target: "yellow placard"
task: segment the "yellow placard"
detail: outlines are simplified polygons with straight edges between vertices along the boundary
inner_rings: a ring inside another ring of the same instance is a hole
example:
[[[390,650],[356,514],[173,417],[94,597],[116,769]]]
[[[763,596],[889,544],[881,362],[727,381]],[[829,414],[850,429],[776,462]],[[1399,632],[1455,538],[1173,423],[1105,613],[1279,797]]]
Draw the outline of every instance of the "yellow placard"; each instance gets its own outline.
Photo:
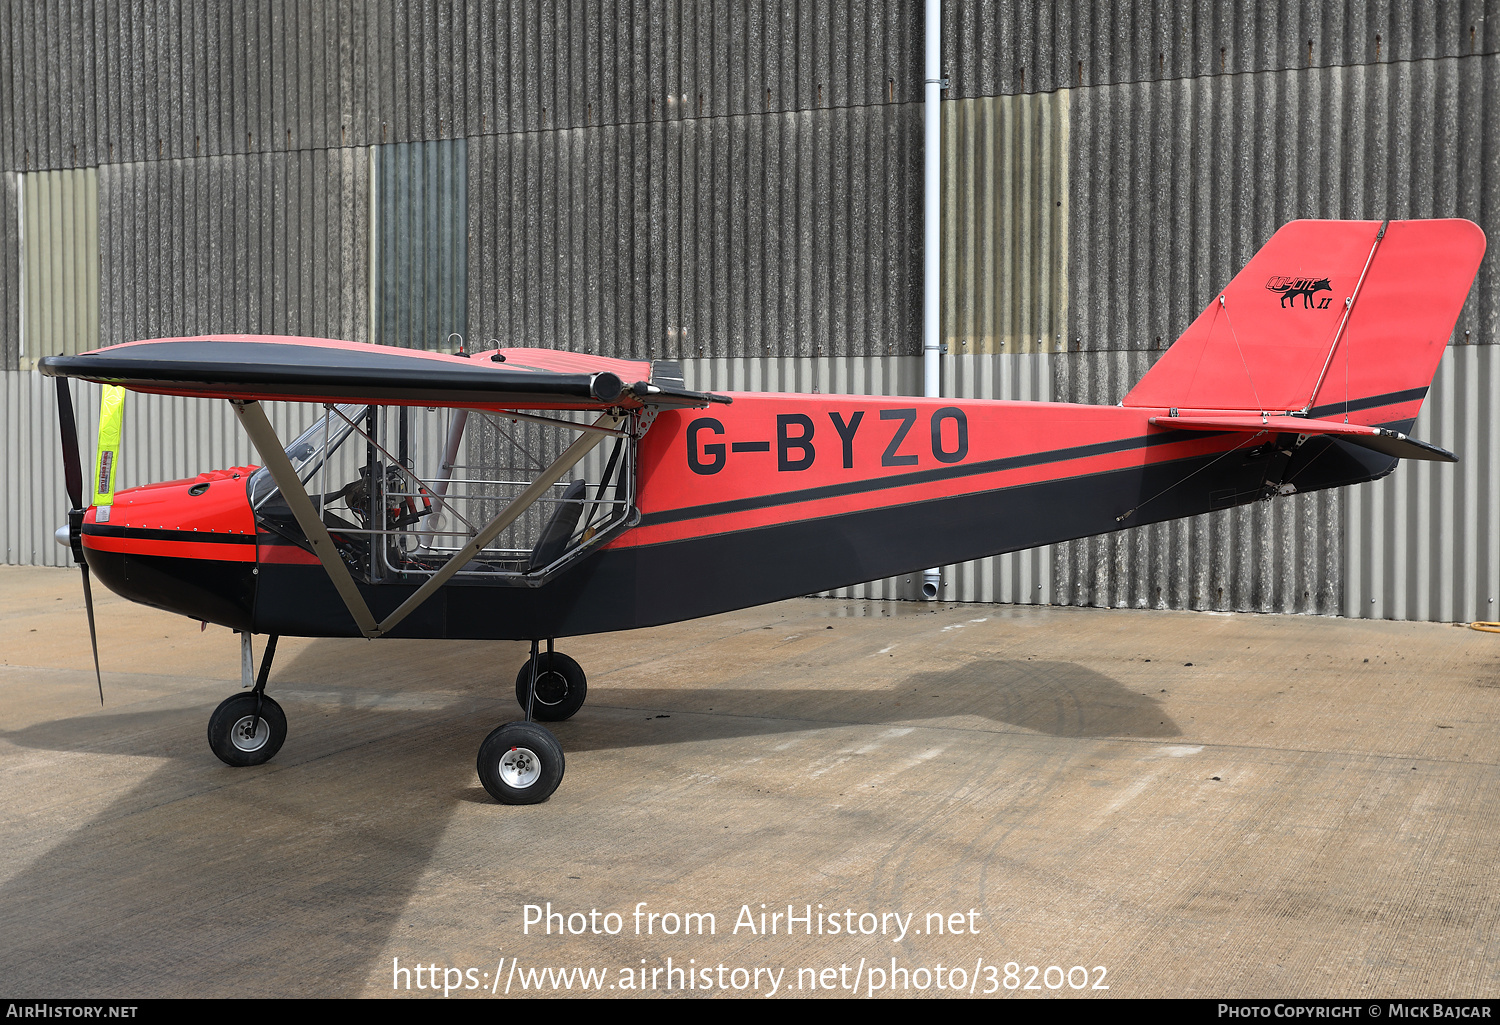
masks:
[[[100,406],[98,450],[94,480],[93,504],[97,506],[108,506],[112,504],[118,468],[125,388],[116,386],[105,386]]]

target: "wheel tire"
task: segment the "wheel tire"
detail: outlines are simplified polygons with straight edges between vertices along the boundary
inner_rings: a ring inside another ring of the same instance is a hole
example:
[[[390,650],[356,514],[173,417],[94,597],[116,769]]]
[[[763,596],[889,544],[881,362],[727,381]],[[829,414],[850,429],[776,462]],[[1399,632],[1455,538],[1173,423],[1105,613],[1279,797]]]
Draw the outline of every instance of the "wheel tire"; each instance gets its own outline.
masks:
[[[547,729],[533,722],[513,722],[494,729],[480,746],[477,762],[477,770],[481,783],[489,794],[502,804],[536,804],[547,800],[555,791],[563,778],[565,763],[562,747]]]
[[[255,713],[256,697],[254,693],[240,693],[232,696],[221,703],[210,717],[207,729],[209,745],[216,756],[227,765],[238,767],[257,765],[267,762],[278,752],[287,737],[287,722],[285,714],[277,702],[267,696],[262,696],[260,714],[253,737],[248,735],[250,721]]]
[[[586,677],[578,662],[559,652],[550,654],[543,652],[538,655],[540,670],[538,675],[536,699],[532,711],[533,719],[546,722],[560,722],[571,718],[584,704],[586,697]],[[529,658],[519,671],[516,682],[516,696],[522,711],[526,711],[531,672],[531,662]]]

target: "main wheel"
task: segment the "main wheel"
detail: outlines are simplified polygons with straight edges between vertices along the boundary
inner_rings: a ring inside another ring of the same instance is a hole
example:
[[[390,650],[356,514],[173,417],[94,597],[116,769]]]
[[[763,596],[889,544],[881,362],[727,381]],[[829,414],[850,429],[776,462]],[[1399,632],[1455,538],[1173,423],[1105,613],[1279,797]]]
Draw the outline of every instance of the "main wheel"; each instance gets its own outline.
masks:
[[[532,708],[532,718],[546,722],[557,722],[569,719],[583,706],[586,696],[586,676],[575,660],[559,652],[548,653],[543,652],[538,655],[540,670],[538,674],[535,701]],[[519,671],[516,683],[517,700],[524,712],[527,706],[527,696],[531,679],[531,661],[529,658]]]
[[[480,746],[477,762],[477,772],[483,786],[495,799],[505,804],[533,804],[548,800],[563,779],[565,761],[561,745],[547,729],[532,722],[511,722],[495,729]]]
[[[251,692],[235,694],[221,703],[210,717],[207,730],[209,744],[215,755],[228,765],[238,767],[264,764],[276,754],[284,742],[287,732],[287,718],[278,703],[262,694],[259,718],[255,715],[256,695]]]

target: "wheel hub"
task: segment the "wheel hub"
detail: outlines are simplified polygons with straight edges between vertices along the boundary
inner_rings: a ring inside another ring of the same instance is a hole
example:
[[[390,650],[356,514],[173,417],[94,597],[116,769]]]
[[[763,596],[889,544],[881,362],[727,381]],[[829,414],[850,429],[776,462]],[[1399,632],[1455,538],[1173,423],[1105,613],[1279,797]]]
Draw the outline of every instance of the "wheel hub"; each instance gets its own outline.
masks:
[[[258,751],[270,741],[271,731],[269,725],[264,719],[248,715],[241,718],[235,723],[230,732],[231,742],[236,749],[248,753]]]
[[[558,705],[567,698],[568,690],[568,684],[564,675],[554,671],[547,671],[539,675],[536,684],[535,696],[537,701],[550,706]]]
[[[513,747],[500,758],[500,775],[505,784],[516,789],[524,789],[531,786],[541,776],[541,763],[539,757],[531,749],[520,747]]]

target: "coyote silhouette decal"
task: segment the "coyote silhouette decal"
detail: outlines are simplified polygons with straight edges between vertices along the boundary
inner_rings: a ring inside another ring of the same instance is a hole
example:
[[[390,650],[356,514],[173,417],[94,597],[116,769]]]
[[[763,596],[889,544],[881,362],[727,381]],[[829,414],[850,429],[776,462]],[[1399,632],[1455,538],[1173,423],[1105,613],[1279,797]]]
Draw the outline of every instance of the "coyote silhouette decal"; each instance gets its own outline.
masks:
[[[1325,297],[1314,304],[1314,293],[1321,291],[1332,291],[1331,280],[1327,278],[1273,276],[1267,281],[1266,288],[1281,295],[1281,308],[1288,309],[1288,300],[1293,300],[1300,295],[1303,300],[1303,309],[1324,309],[1328,307],[1332,297]]]

